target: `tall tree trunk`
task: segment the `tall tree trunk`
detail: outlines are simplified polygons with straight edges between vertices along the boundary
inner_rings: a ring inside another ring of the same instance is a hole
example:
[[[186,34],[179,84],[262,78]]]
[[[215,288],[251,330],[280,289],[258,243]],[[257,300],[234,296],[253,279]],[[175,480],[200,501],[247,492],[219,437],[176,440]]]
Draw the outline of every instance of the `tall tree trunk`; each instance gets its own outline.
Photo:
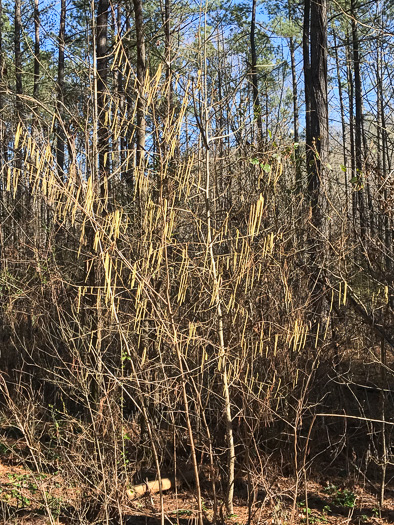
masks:
[[[58,60],[57,105],[57,112],[59,118],[57,128],[57,141],[56,156],[59,175],[63,178],[64,170],[65,146],[65,140],[64,123],[62,118],[63,114],[64,98],[65,68],[65,37],[66,15],[66,0],[61,0],[60,22],[59,27],[59,49]]]
[[[292,82],[293,108],[293,129],[294,143],[297,145],[294,151],[296,167],[296,191],[298,192],[302,191],[302,176],[300,160],[299,143],[299,121],[298,98],[297,75],[296,69],[295,52],[295,45],[294,38],[290,36],[289,41],[289,46],[291,62]]]
[[[17,119],[19,122],[22,118],[22,102],[21,97],[23,93],[22,74],[22,64],[21,41],[21,31],[22,27],[21,16],[21,0],[15,0],[14,23],[15,27],[14,32],[14,42],[15,64],[15,71],[16,93],[16,107]]]
[[[324,260],[327,254],[327,188],[326,175],[328,156],[328,106],[327,83],[327,0],[305,0],[304,27],[304,61],[306,105],[308,113],[306,135],[308,187],[308,195],[310,204],[312,225],[309,242],[313,281],[311,294],[313,310],[313,323],[319,332],[319,326],[324,330],[324,324],[328,322],[327,301],[325,301]]]
[[[355,155],[354,121],[354,89],[353,74],[351,64],[350,38],[347,34],[346,39],[347,75],[348,97],[349,121],[350,156],[351,180],[356,180],[357,178]],[[358,194],[356,191],[352,191],[352,216],[354,235],[356,235],[357,230],[356,223],[357,225]]]
[[[2,0],[0,0],[0,186],[0,222],[2,225],[0,232],[0,272],[4,271],[3,270],[4,231],[5,223],[4,218],[5,212],[4,207],[6,194],[5,189],[6,182],[5,167],[6,162],[4,157],[5,147],[5,124],[3,118],[4,98],[3,100],[4,80],[3,42],[2,36],[3,34],[3,15]],[[2,312],[0,312],[0,330],[3,330],[2,316]]]
[[[116,69],[115,76],[115,90],[119,104],[119,108],[116,117],[118,120],[118,126],[121,127],[121,123],[126,111],[125,97],[123,79],[124,81],[123,74],[121,65],[119,64]],[[119,133],[117,140],[117,144],[113,144],[113,148],[117,148],[119,155],[119,171],[120,179],[123,180],[125,175],[124,174],[126,156],[127,142],[126,136],[127,132],[123,133]],[[114,35],[116,35],[115,43],[121,38],[122,18],[121,7],[118,3],[116,11],[116,20],[114,12]]]
[[[23,108],[22,97],[23,93],[22,74],[22,63],[21,40],[22,23],[21,20],[21,0],[15,0],[14,23],[14,46],[15,68],[16,104],[16,117],[17,125],[21,124],[23,119]],[[18,145],[15,149],[14,156],[15,161],[14,176],[18,179],[16,197],[15,216],[18,221],[21,217],[23,208],[22,201],[21,179],[22,165],[22,154],[20,145],[20,141]]]
[[[35,31],[34,54],[34,75],[33,96],[36,100],[38,98],[39,90],[39,85],[40,63],[40,20],[39,7],[38,0],[34,0],[34,25]]]
[[[146,61],[145,42],[143,14],[142,0],[133,0],[135,21],[137,52],[137,71],[138,91],[139,89],[137,104],[137,151],[136,162],[139,169],[143,170],[145,162],[146,121],[146,106],[144,88],[146,73]]]
[[[165,44],[165,49],[166,71],[166,76],[167,82],[170,78],[171,66],[171,19],[170,21],[171,5],[170,0],[165,0],[164,9],[164,22]],[[171,95],[171,88],[169,92],[169,98]]]
[[[304,7],[303,34],[303,62],[304,74],[305,104],[306,136],[306,162],[308,175],[310,170],[310,166],[314,160],[313,151],[310,146],[312,144],[311,127],[311,100],[312,96],[311,91],[311,75],[310,52],[310,0],[305,0]]]
[[[165,70],[166,80],[168,84],[167,91],[167,99],[166,110],[163,114],[162,118],[165,123],[165,127],[169,127],[172,116],[172,109],[173,105],[172,101],[173,95],[171,77],[171,4],[170,0],[165,0],[162,15],[163,24],[165,39]],[[160,141],[160,132],[158,129],[155,135],[155,148],[160,152],[159,156],[160,160],[160,168],[158,171],[158,179],[159,197],[161,201],[164,197],[168,197],[168,185],[169,179],[172,175],[174,166],[173,157],[170,153],[171,149],[171,145],[167,144],[165,139]],[[165,163],[166,168],[163,167]]]
[[[108,91],[107,87],[108,75],[108,59],[107,55],[108,51],[108,18],[109,0],[99,0],[97,12],[97,68],[97,91],[98,131],[97,135],[98,139],[98,164],[101,192],[104,197],[105,185],[104,178],[108,171],[109,157],[108,159],[109,143],[108,131],[105,117],[106,115]]]
[[[252,7],[252,15],[250,33],[251,61],[251,75],[253,94],[253,105],[254,117],[257,121],[258,136],[257,141],[258,146],[261,147],[263,135],[261,108],[259,97],[258,85],[257,64],[257,59],[255,39],[256,17],[256,10],[257,0],[253,0]]]
[[[328,154],[328,109],[327,84],[327,0],[312,0],[310,15],[310,64],[311,70],[310,79],[311,83],[310,120],[310,135],[312,142],[307,146],[315,153],[312,165],[308,165],[308,185],[312,206],[312,219],[318,229],[322,229],[324,209],[319,204],[319,200]],[[326,232],[321,230],[322,235]]]
[[[341,74],[336,35],[335,30],[333,33],[335,55],[338,89],[338,93],[340,105],[341,124],[342,130],[342,139],[343,161],[344,174],[345,190],[345,208],[346,218],[349,219],[349,193],[348,184],[347,161],[347,148],[346,139],[347,135],[346,130],[345,113],[343,95]]]
[[[1,130],[3,129],[2,124],[3,123],[2,116],[2,112],[4,105],[3,97],[4,83],[4,68],[3,45],[3,13],[2,0],[0,0],[0,120]],[[1,145],[3,142],[1,139]],[[1,138],[2,140],[2,135]]]
[[[126,163],[123,175],[125,181],[129,189],[129,193],[132,195],[134,183],[134,172],[133,168],[134,162],[134,153],[132,145],[131,130],[131,126],[128,125],[124,134],[122,142],[123,146],[122,147],[125,153]],[[130,89],[128,89],[128,80],[130,77],[130,69],[131,59],[128,55],[125,61],[124,73],[125,82],[122,88],[124,93],[125,101],[125,111],[128,117],[128,121],[132,119],[133,111],[133,102],[130,93]],[[127,11],[125,25],[126,34],[130,32],[131,28],[130,14]]]
[[[362,109],[362,89],[360,68],[359,47],[357,24],[355,17],[356,15],[356,0],[351,0],[351,15],[352,37],[353,64],[354,72],[355,107],[355,157],[357,185],[358,195],[357,195],[361,237],[362,241],[365,241],[367,226],[365,211],[364,194],[363,187],[365,178],[363,172],[363,152],[362,147],[363,133],[362,118],[363,120]]]
[[[387,175],[390,171],[389,160],[389,149],[387,137],[387,127],[385,112],[384,94],[383,89],[382,53],[381,48],[378,51],[378,56],[376,72],[377,84],[378,119],[378,167],[381,174],[379,185],[386,180]],[[390,218],[387,212],[382,212],[382,224],[377,225],[383,243],[386,247],[384,261],[385,262],[387,275],[390,275],[393,264],[392,259],[392,248],[393,244],[392,233],[392,229],[390,226]],[[386,184],[383,191],[383,201],[387,204],[389,196]]]
[[[0,167],[2,175],[4,175],[3,170],[8,157],[8,155],[5,137],[5,133],[6,129],[5,124],[3,117],[4,102],[3,93],[5,89],[5,77],[4,79],[5,64],[3,50],[3,11],[2,0],[0,0]],[[2,188],[6,187],[5,186],[4,181],[2,184]]]

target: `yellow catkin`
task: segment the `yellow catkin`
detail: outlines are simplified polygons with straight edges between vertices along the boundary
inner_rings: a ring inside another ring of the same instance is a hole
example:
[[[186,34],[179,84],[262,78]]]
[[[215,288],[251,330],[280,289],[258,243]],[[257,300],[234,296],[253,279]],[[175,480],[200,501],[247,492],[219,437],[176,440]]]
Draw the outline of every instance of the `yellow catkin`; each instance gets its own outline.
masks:
[[[342,293],[342,284],[340,281],[339,285],[338,302],[338,307],[342,306],[341,305]]]
[[[320,325],[320,323],[318,323],[316,333],[315,344],[315,348],[317,348],[319,335]]]
[[[279,336],[279,334],[275,334],[274,349],[274,356],[276,356],[277,352],[277,348]]]
[[[18,124],[15,135],[14,142],[14,149],[16,150],[18,148],[21,134],[22,132],[22,127],[20,123],[18,123]]]
[[[78,287],[78,291],[77,304],[77,311],[79,314],[81,302],[81,296],[82,288],[80,287]]]
[[[347,286],[348,286],[346,281],[345,280],[344,285],[343,299],[343,303],[344,307],[346,305],[347,297]]]

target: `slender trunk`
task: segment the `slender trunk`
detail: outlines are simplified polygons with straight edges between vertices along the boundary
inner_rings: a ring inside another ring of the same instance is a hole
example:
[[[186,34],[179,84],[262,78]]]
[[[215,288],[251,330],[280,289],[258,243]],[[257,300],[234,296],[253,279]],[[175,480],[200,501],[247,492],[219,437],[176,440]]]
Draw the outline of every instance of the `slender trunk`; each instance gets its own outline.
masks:
[[[137,167],[143,171],[145,162],[146,121],[146,105],[144,89],[146,74],[146,62],[145,41],[143,15],[142,0],[133,0],[135,21],[136,40],[137,50],[137,74],[138,88],[137,113],[137,154],[136,161]]]
[[[263,133],[261,107],[259,97],[258,85],[257,64],[257,60],[255,38],[256,16],[256,10],[257,0],[253,0],[252,7],[252,14],[250,34],[251,60],[251,75],[253,94],[253,107],[254,117],[257,121],[258,134],[257,143],[261,148]]]
[[[38,0],[34,0],[34,22],[35,32],[34,55],[34,66],[33,97],[37,100],[39,93],[39,85],[40,63],[40,20],[39,7]]]
[[[124,69],[119,65],[116,70],[116,75],[115,80],[117,96],[119,101],[119,108],[117,116],[119,129],[121,127],[121,123],[126,111],[124,87],[124,81],[122,69]],[[124,133],[119,133],[117,149],[119,150],[119,157],[120,179],[124,180],[125,175],[124,173],[126,156],[127,142],[126,136],[128,131]],[[116,12],[116,27],[114,32],[119,40],[121,37],[121,29],[122,25],[121,8],[118,4]]]
[[[98,131],[97,135],[98,141],[98,165],[100,181],[100,186],[103,198],[105,189],[104,177],[108,172],[108,156],[109,144],[108,131],[106,123],[106,115],[108,91],[107,88],[108,66],[107,48],[108,18],[109,0],[100,0],[98,5],[97,16],[97,56],[97,91]]]
[[[296,146],[294,151],[296,167],[296,191],[301,193],[302,189],[302,174],[300,161],[299,140],[299,121],[298,98],[297,77],[295,55],[295,45],[294,38],[290,36],[289,43],[290,55],[291,61],[292,83],[293,107],[293,119],[294,143],[298,146]]]
[[[233,514],[234,485],[235,477],[235,447],[233,431],[233,422],[231,408],[230,388],[228,376],[228,363],[229,361],[228,350],[225,343],[222,302],[220,282],[221,282],[214,249],[214,237],[213,233],[215,230],[212,223],[212,211],[214,203],[211,194],[211,171],[210,126],[208,96],[208,86],[207,81],[208,77],[207,64],[207,40],[205,37],[203,55],[204,81],[203,98],[202,103],[204,124],[200,128],[200,137],[205,149],[205,172],[206,178],[204,192],[206,228],[206,255],[210,262],[210,269],[212,281],[212,288],[214,296],[212,299],[216,308],[217,324],[217,334],[219,346],[219,360],[218,364],[221,376],[224,400],[224,418],[226,426],[227,456],[227,481],[226,508],[229,515]],[[204,25],[206,34],[207,20],[205,14],[205,20]]]
[[[164,22],[165,44],[165,49],[166,71],[166,78],[168,82],[170,78],[171,68],[171,24],[170,15],[171,9],[170,0],[165,0],[164,9],[164,18],[165,18]],[[171,86],[169,89],[169,100],[171,97]]]
[[[382,78],[383,74],[382,67],[382,58],[378,59],[377,76],[378,101],[380,113],[381,137],[381,152],[382,180],[385,182],[387,175],[391,170],[389,158],[389,147],[387,138],[387,133],[384,98]],[[387,275],[390,275],[393,265],[392,259],[393,233],[390,223],[390,219],[389,215],[386,211],[383,216],[382,234],[382,239],[386,247],[385,260]],[[383,193],[383,199],[386,204],[388,202],[389,194],[386,184]]]
[[[2,0],[0,0],[0,167],[2,175],[4,175],[3,171],[5,164],[7,160],[7,150],[5,136],[5,123],[3,119],[4,100],[3,95],[3,91],[5,90],[5,86],[4,71],[5,65],[3,53],[3,11]],[[2,184],[2,188],[6,187],[5,186],[4,181]]]
[[[3,217],[5,197],[6,193],[4,189],[6,181],[5,170],[5,160],[4,156],[5,146],[5,128],[3,118],[3,114],[4,102],[3,98],[4,82],[3,73],[4,69],[3,58],[3,42],[2,38],[3,30],[3,17],[2,0],[0,0],[0,186],[0,221],[2,225],[0,232],[0,272],[3,272],[3,260],[4,238],[3,231],[5,227],[5,222]],[[0,313],[0,331],[3,327],[2,318],[2,313]]]
[[[132,194],[134,186],[134,173],[133,169],[134,163],[134,151],[132,146],[131,131],[131,126],[128,125],[124,134],[122,144],[123,144],[122,148],[124,151],[126,163],[123,176],[129,190],[129,193]],[[125,98],[125,110],[127,113],[128,120],[131,120],[133,115],[133,104],[128,85],[130,76],[130,69],[131,59],[127,55],[124,69],[125,73],[124,76],[125,80],[122,88]],[[127,12],[125,23],[126,34],[130,32],[131,28],[130,16]]]
[[[212,227],[211,200],[210,151],[207,147],[206,152],[206,176],[205,199],[207,227],[207,237],[206,241],[208,249],[213,282],[213,290],[216,290],[215,297],[216,310],[218,321],[217,326],[220,352],[219,357],[223,386],[224,402],[224,413],[226,425],[226,435],[228,451],[228,460],[227,464],[228,474],[228,481],[226,503],[227,511],[229,515],[233,514],[234,483],[235,477],[235,447],[233,433],[233,426],[231,410],[231,403],[228,376],[228,358],[224,338],[224,333],[222,303],[220,296],[220,279],[217,272],[217,266],[213,246]],[[206,123],[205,132],[207,138],[209,133],[208,124],[208,116],[206,111],[205,119]]]
[[[65,146],[65,141],[64,124],[62,120],[64,101],[65,64],[65,34],[66,12],[66,0],[61,0],[60,22],[59,27],[59,49],[58,60],[57,105],[58,120],[57,131],[57,139],[56,156],[59,175],[63,178],[64,170]]]
[[[358,209],[360,224],[360,228],[361,238],[363,242],[365,241],[367,226],[365,213],[364,192],[363,187],[365,178],[363,174],[363,158],[362,141],[363,137],[362,120],[362,89],[360,68],[359,47],[357,24],[355,19],[356,13],[356,0],[351,0],[352,30],[352,46],[353,56],[354,78],[355,100],[355,157],[358,198]]]
[[[224,411],[226,426],[226,435],[228,451],[228,461],[227,465],[228,471],[228,480],[226,504],[227,511],[229,515],[233,514],[234,483],[235,479],[235,447],[233,433],[233,425],[231,409],[231,402],[228,378],[228,358],[224,338],[223,313],[219,285],[219,279],[213,245],[211,218],[210,176],[210,150],[206,149],[206,181],[205,196],[207,227],[207,244],[209,253],[213,282],[213,290],[217,290],[215,300],[218,323],[217,327],[218,333],[220,354],[219,359],[222,376],[224,400]]]
[[[387,447],[387,440],[385,420],[386,416],[386,409],[385,411],[386,404],[387,376],[386,372],[387,368],[387,360],[384,337],[381,341],[381,361],[380,365],[381,379],[380,405],[381,414],[380,412],[381,424],[381,477],[380,484],[379,505],[381,510],[384,504],[386,483],[386,477],[388,460]]]
[[[356,156],[355,151],[354,124],[354,85],[349,48],[350,50],[350,40],[348,35],[346,39],[347,61],[347,74],[348,94],[349,116],[349,125],[350,147],[351,177],[352,182],[357,179],[356,164],[355,160]],[[358,192],[352,190],[352,218],[354,231],[354,235],[358,234],[356,225],[357,224]]]
[[[14,26],[15,24],[14,41],[15,69],[16,101],[15,110],[16,108],[16,120],[18,125],[22,123],[23,119],[23,108],[22,97],[23,93],[22,74],[22,63],[21,40],[21,32],[22,28],[21,17],[21,0],[15,0],[15,15]],[[19,141],[19,145],[15,148],[14,157],[15,162],[14,177],[18,179],[16,197],[17,204],[15,208],[15,217],[18,221],[21,217],[23,209],[22,198],[21,178],[22,166],[22,153]],[[14,235],[18,235],[15,232]]]
[[[15,23],[14,42],[15,64],[15,71],[16,93],[16,108],[17,118],[19,122],[22,118],[22,102],[21,97],[23,93],[22,74],[22,64],[21,41],[21,31],[22,27],[21,16],[21,0],[15,0]]]
[[[3,37],[2,39],[3,31],[3,13],[2,0],[0,0],[0,116],[1,116],[0,120],[1,130],[3,129],[2,124],[2,112],[4,105],[3,97],[4,81],[4,71],[3,48]],[[1,144],[3,143],[1,140]]]
[[[304,74],[305,104],[306,136],[306,158],[307,170],[309,174],[311,162],[313,164],[313,152],[310,147],[312,143],[311,130],[311,76],[310,53],[310,0],[305,0],[304,7],[303,34],[303,62]]]
[[[381,184],[384,179],[385,168],[384,164],[385,164],[383,156],[383,143],[382,134],[383,130],[382,121],[382,93],[380,77],[380,67],[379,50],[377,56],[376,81],[377,114],[377,128],[376,133],[377,155],[377,184]],[[381,234],[382,230],[382,225],[379,219],[378,230],[378,234]]]
[[[342,129],[343,161],[345,189],[345,210],[346,218],[349,219],[349,190],[348,185],[347,162],[347,153],[346,136],[347,138],[346,130],[345,113],[343,95],[341,74],[337,43],[336,35],[334,30],[333,34],[335,55],[337,77],[338,91],[340,105],[341,125]]]
[[[224,107],[222,102],[223,98],[223,72],[222,57],[224,53],[224,48],[221,41],[222,31],[221,26],[218,26],[217,33],[217,76],[218,96],[217,123],[216,134],[219,136],[226,134],[225,128]],[[220,215],[221,216],[225,209],[225,203],[223,197],[225,192],[224,179],[223,175],[224,171],[224,150],[225,144],[224,140],[219,140],[218,149],[218,160],[214,163],[215,169],[215,180],[216,198]]]
[[[95,228],[93,214],[89,214],[85,232],[90,252],[85,261],[85,282],[90,291],[85,296],[85,306],[84,311],[88,313],[87,320],[90,324],[92,334],[88,358],[93,372],[90,381],[89,388],[94,413],[98,410],[100,396],[103,392],[102,353],[102,326],[103,316],[100,292],[103,281],[102,265],[100,263],[100,254],[96,255],[94,248]],[[100,19],[99,14],[103,7],[99,5],[97,9],[97,17],[95,17],[96,10],[94,0],[91,4],[93,70],[94,77],[93,98],[93,115],[91,161],[89,177],[93,192],[93,211],[97,218],[103,210],[97,203],[101,179],[100,166],[99,136],[100,130],[99,99],[102,91],[98,70],[99,62],[98,57],[100,33],[98,26]],[[106,485],[103,490],[107,490]]]
[[[165,40],[165,71],[167,86],[167,100],[166,109],[162,117],[166,127],[171,127],[172,111],[173,104],[172,99],[173,95],[172,91],[171,72],[171,5],[170,0],[165,0],[162,12],[162,16]],[[168,187],[169,180],[172,176],[174,167],[172,149],[171,145],[165,140],[160,140],[160,130],[156,130],[155,137],[155,149],[159,152],[160,166],[158,173],[158,184],[160,200],[164,198],[168,198],[169,191]]]

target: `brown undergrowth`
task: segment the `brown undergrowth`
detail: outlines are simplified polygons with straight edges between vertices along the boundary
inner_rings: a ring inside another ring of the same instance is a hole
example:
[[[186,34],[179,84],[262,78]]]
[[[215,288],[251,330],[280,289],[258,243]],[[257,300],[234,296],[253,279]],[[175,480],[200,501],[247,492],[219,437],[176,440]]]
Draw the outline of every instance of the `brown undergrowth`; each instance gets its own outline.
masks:
[[[229,517],[226,513],[223,494],[217,493],[219,508],[216,523],[231,525],[264,524],[278,525],[319,524],[337,525],[347,523],[353,525],[369,524],[382,525],[394,523],[394,492],[392,484],[387,486],[385,505],[379,509],[378,498],[371,481],[370,484],[355,471],[346,473],[342,470],[322,464],[315,466],[308,475],[307,483],[303,482],[298,489],[298,496],[294,502],[296,479],[292,476],[281,475],[278,468],[269,470],[265,479],[254,484],[254,494],[248,494],[247,478],[237,477],[235,489],[234,514]],[[119,495],[118,501],[109,502],[110,511],[106,517],[98,508],[96,500],[104,498],[99,486],[94,491],[89,483],[76,486],[60,466],[57,471],[41,473],[30,467],[23,440],[2,436],[0,446],[0,502],[2,524],[44,525],[98,524],[159,525],[161,513],[160,506],[160,495],[149,493],[133,501]],[[196,521],[197,506],[193,483],[185,481],[163,495],[163,506],[165,522],[169,524],[190,525]],[[209,482],[202,482],[202,506],[205,524],[214,523],[213,498]],[[124,483],[124,491],[130,484]]]

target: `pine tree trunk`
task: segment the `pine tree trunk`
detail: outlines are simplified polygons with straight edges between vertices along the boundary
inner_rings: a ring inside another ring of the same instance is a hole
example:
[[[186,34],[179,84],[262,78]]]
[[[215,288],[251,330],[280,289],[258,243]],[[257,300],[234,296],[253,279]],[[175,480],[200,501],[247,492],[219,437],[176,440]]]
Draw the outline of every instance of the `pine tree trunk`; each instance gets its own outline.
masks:
[[[0,186],[0,222],[2,226],[0,233],[0,272],[3,272],[3,264],[4,238],[5,221],[3,216],[4,212],[4,202],[6,193],[4,189],[6,187],[5,164],[4,152],[5,150],[5,124],[3,120],[3,111],[4,103],[3,96],[4,82],[3,73],[4,69],[3,54],[3,41],[2,37],[3,33],[3,17],[2,0],[0,0]],[[2,311],[0,314],[0,330],[3,330],[2,315]]]
[[[15,24],[14,33],[14,42],[15,64],[15,75],[16,97],[16,108],[17,118],[19,122],[22,118],[22,102],[21,97],[23,93],[22,74],[22,64],[21,41],[21,31],[22,27],[21,18],[21,0],[15,0],[15,15],[14,26]]]
[[[365,178],[363,172],[363,151],[362,147],[363,133],[362,118],[363,120],[362,109],[362,89],[360,67],[358,34],[355,17],[356,15],[356,1],[352,0],[351,5],[352,44],[354,76],[355,104],[355,157],[357,185],[358,194],[357,196],[361,238],[364,243],[367,229],[367,223],[366,219],[363,187]]]
[[[354,131],[354,89],[353,74],[351,66],[350,47],[350,39],[347,34],[346,40],[347,74],[348,96],[349,129],[350,146],[351,180],[356,180],[355,146]],[[356,224],[357,224],[358,194],[356,191],[352,191],[352,212],[353,232],[356,237],[357,233],[357,229]]]
[[[143,15],[142,0],[133,0],[135,21],[136,40],[137,48],[137,73],[138,89],[137,112],[137,149],[136,164],[139,169],[144,170],[145,158],[146,124],[146,117],[145,113],[146,106],[144,88],[146,73],[146,62],[145,41]]]
[[[294,38],[290,36],[289,41],[289,46],[291,62],[292,82],[293,108],[293,119],[294,143],[297,145],[294,151],[296,167],[296,191],[301,193],[302,189],[302,176],[300,160],[299,141],[299,121],[298,98],[297,77],[295,55],[295,47]]]
[[[256,10],[257,0],[253,0],[252,9],[252,14],[250,34],[251,58],[251,74],[253,94],[253,104],[254,118],[257,122],[258,135],[257,139],[257,143],[261,148],[263,134],[262,119],[262,112],[259,97],[258,85],[257,64],[257,60],[255,38],[256,16]]]
[[[109,0],[100,0],[98,5],[97,16],[97,99],[98,121],[98,144],[99,174],[101,185],[101,191],[104,192],[105,185],[103,181],[105,175],[108,171],[108,165],[109,161],[108,154],[109,148],[108,141],[109,141],[105,115],[106,114],[108,91],[107,87],[108,75],[108,60],[107,55],[108,51],[107,47],[108,19]]]
[[[311,162],[313,164],[313,153],[309,147],[312,143],[311,130],[311,76],[310,53],[310,0],[305,0],[304,5],[303,36],[303,61],[304,75],[305,97],[305,114],[306,126],[305,130],[306,134],[306,157],[307,171],[309,174]]]
[[[15,106],[16,112],[16,124],[18,125],[22,123],[23,119],[23,108],[22,97],[23,93],[22,72],[21,34],[22,29],[21,16],[21,0],[15,0],[14,23],[14,46],[15,68],[15,86],[16,102]],[[16,195],[15,217],[18,221],[21,217],[23,209],[21,180],[22,168],[22,155],[20,144],[20,142],[14,153],[15,164],[14,175],[19,178]]]
[[[34,54],[34,70],[33,97],[38,100],[39,90],[39,85],[40,63],[40,20],[39,7],[38,0],[34,0],[34,23],[35,31]]]
[[[325,277],[324,262],[328,254],[327,203],[327,184],[328,140],[328,106],[327,83],[327,0],[305,0],[304,29],[304,61],[306,106],[308,114],[306,134],[308,189],[312,225],[309,236],[309,248],[312,280],[311,286],[312,312],[312,324],[316,330],[316,341],[318,337],[319,329],[323,331],[328,322],[328,304],[325,298]]]
[[[349,191],[348,184],[347,161],[347,150],[346,137],[347,139],[345,116],[344,101],[343,97],[342,82],[338,52],[337,41],[335,31],[333,33],[335,56],[338,89],[338,93],[340,105],[341,124],[342,130],[342,140],[344,176],[345,188],[345,208],[346,218],[349,219]]]
[[[59,118],[57,128],[57,134],[56,157],[59,175],[63,177],[64,170],[65,148],[65,136],[62,119],[64,102],[65,63],[65,36],[66,14],[66,0],[61,0],[61,5],[59,29],[59,49],[58,60],[57,105],[57,112]]]

